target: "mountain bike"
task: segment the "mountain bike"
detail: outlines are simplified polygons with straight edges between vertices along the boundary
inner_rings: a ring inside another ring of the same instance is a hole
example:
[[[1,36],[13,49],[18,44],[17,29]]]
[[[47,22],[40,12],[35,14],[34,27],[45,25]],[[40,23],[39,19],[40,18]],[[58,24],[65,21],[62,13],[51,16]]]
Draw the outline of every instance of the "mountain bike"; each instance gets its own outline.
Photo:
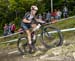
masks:
[[[61,46],[63,44],[63,36],[60,30],[61,30],[55,27],[50,25],[50,23],[46,23],[46,24],[41,24],[41,26],[40,29],[39,29],[35,32],[35,35],[32,33],[33,35],[32,35],[32,43],[35,47],[40,44],[40,45],[43,45],[46,48],[50,49],[51,47]],[[24,32],[23,32],[19,34],[19,37],[17,42],[17,47],[18,47],[18,49],[21,54],[24,54],[28,52],[28,39],[27,39],[27,35],[26,34],[24,34]],[[40,43],[41,43],[41,44]]]

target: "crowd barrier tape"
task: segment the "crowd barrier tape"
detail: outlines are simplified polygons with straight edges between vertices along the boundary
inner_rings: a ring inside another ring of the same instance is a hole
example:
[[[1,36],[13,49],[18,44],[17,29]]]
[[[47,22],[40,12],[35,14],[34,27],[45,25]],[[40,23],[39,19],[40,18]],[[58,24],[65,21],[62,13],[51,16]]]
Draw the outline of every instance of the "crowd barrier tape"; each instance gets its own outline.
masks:
[[[16,33],[5,36],[0,37],[0,39],[3,38],[4,38],[16,35],[20,33],[21,32],[16,32]]]
[[[75,31],[75,28],[71,28],[67,29],[59,30],[62,32],[74,31]],[[7,41],[5,42],[1,42],[0,44],[2,44],[14,42],[18,41],[18,39],[14,39],[14,40]],[[51,33],[56,33],[56,31],[50,31],[52,32],[48,32]],[[36,35],[39,36],[40,36],[40,34]]]
[[[67,20],[73,18],[75,18],[75,16],[72,16],[70,17],[58,20],[58,22],[61,21]]]

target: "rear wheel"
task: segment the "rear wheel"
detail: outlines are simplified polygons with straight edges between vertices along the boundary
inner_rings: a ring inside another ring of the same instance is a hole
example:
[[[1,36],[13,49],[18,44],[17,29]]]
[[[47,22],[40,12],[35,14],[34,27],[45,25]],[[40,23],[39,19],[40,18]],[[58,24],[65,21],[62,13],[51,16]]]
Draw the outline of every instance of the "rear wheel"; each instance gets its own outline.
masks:
[[[20,37],[22,36],[21,34],[18,40],[17,45],[18,49],[21,54],[26,54],[31,52],[29,51],[33,50],[29,48],[28,40],[27,37]],[[33,33],[32,38],[32,45],[33,49],[35,49],[36,37]]]
[[[28,45],[27,38],[23,37],[20,37],[18,40],[17,45],[18,49],[21,54],[25,54],[26,52],[26,46]]]
[[[62,34],[60,30],[54,27],[49,27],[51,26],[47,27],[43,30],[42,35],[42,43],[46,48],[50,48],[54,46],[61,46],[63,43],[63,38]]]

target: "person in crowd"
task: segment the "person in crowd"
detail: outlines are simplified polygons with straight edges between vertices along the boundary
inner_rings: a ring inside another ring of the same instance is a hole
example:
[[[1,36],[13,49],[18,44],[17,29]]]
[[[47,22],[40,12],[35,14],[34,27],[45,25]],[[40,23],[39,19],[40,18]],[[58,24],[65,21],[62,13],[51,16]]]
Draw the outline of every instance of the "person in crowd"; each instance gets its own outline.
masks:
[[[50,22],[51,18],[51,15],[49,11],[46,13],[46,21],[49,22]]]
[[[63,9],[63,17],[66,18],[68,17],[68,8],[65,6]]]
[[[42,20],[45,21],[46,19],[46,13],[44,11],[42,15]]]
[[[8,34],[11,34],[11,28],[12,24],[10,23],[9,22],[8,29]]]
[[[58,21],[56,19],[57,15],[57,10],[55,9],[51,14],[51,22],[54,23]]]
[[[57,15],[57,20],[60,20],[62,15],[62,13],[58,8]]]
[[[11,27],[11,33],[14,33],[16,29],[16,28],[15,24],[12,24]]]
[[[4,30],[4,36],[8,35],[8,25],[6,23],[3,28]]]
[[[42,15],[40,13],[38,16],[39,17],[37,18],[42,20]]]
[[[56,21],[57,19],[57,9],[54,9],[54,17]]]
[[[57,10],[55,9],[51,14],[51,16],[55,18],[56,19],[57,14]]]

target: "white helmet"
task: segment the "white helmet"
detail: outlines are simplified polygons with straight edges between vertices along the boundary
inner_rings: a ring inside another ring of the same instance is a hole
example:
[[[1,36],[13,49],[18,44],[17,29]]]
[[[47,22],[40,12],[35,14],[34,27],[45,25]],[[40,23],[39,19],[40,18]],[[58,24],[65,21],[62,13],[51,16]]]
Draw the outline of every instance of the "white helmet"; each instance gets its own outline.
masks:
[[[31,10],[38,10],[38,7],[33,5],[32,7],[31,5]]]

